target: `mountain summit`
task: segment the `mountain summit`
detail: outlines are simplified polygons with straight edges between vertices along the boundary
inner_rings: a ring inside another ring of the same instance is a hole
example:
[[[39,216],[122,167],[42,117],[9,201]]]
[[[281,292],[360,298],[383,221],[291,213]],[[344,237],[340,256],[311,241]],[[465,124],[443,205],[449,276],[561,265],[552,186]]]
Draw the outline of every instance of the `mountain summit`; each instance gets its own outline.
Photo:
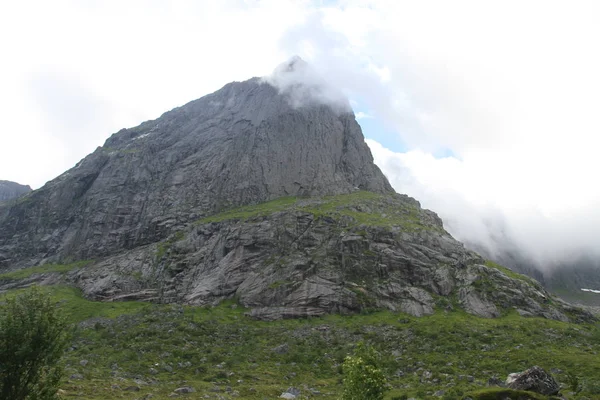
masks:
[[[234,207],[262,202],[285,196],[318,196],[350,193],[358,189],[381,193],[393,192],[390,184],[376,165],[353,114],[324,82],[316,80],[316,76],[302,60],[294,59],[277,68],[271,77],[231,83],[216,92],[166,113],[156,120],[144,122],[140,126],[115,133],[99,148],[71,169],[28,196],[27,201],[0,209],[0,267],[35,264],[40,262],[99,257],[162,239],[175,229],[192,220]]]
[[[227,84],[218,91],[135,127],[117,132],[106,143],[61,176],[14,202],[0,205],[0,292],[37,282],[70,284],[81,289],[87,298],[106,300],[136,299],[166,303],[206,305],[234,298],[256,318],[266,319],[318,315],[329,312],[345,313],[384,308],[419,315],[458,308],[482,317],[495,317],[512,310],[527,316],[541,316],[564,321],[586,319],[590,315],[551,296],[537,282],[488,262],[448,235],[436,213],[422,209],[416,200],[394,192],[372,157],[346,98],[316,75],[304,61],[295,58],[277,68],[271,76]]]

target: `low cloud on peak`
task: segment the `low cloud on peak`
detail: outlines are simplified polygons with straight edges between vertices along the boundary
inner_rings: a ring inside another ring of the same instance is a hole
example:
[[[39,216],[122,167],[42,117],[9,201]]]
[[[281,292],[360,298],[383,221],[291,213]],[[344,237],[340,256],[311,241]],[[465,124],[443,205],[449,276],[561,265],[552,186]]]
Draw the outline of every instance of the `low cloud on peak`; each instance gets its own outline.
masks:
[[[348,99],[344,93],[331,84],[325,79],[310,65],[298,56],[293,56],[287,61],[282,63],[276,67],[272,74],[264,78],[264,81],[272,85],[278,89],[280,93],[286,95],[291,105],[296,108],[308,106],[312,104],[323,104],[328,105],[338,112],[351,112],[352,110]]]

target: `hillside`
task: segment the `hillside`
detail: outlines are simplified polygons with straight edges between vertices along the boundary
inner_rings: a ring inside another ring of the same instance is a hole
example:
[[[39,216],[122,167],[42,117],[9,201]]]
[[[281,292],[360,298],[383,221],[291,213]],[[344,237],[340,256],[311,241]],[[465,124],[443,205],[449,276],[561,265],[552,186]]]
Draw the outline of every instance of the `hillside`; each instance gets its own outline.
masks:
[[[277,397],[290,386],[300,390],[300,398],[338,398],[341,386],[340,362],[362,340],[378,349],[392,389],[388,398],[502,398],[506,390],[467,394],[486,386],[489,379],[540,364],[564,382],[584,381],[582,396],[599,394],[597,354],[600,334],[593,315],[552,295],[537,281],[484,259],[453,238],[435,213],[422,208],[417,200],[395,192],[374,162],[353,112],[343,98],[311,74],[306,63],[296,58],[277,68],[271,77],[231,83],[216,92],[175,109],[157,119],[113,134],[106,143],[65,173],[18,200],[0,204],[0,297],[34,285],[44,285],[76,327],[74,342],[66,357],[68,375],[62,397],[158,399],[175,396],[260,399]],[[525,394],[521,398],[540,398]]]

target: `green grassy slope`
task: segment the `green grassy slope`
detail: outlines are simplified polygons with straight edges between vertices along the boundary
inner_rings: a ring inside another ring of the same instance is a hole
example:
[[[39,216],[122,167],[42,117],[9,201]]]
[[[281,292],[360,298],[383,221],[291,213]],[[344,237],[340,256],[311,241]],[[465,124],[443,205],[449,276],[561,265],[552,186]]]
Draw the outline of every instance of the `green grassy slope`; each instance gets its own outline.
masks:
[[[358,341],[366,341],[382,353],[383,368],[391,384],[387,399],[404,397],[459,399],[471,392],[474,399],[499,398],[494,390],[483,390],[489,378],[495,375],[504,379],[508,373],[520,371],[534,365],[562,371],[554,374],[559,381],[567,382],[567,373],[576,374],[585,387],[579,398],[600,398],[600,329],[594,325],[576,325],[541,319],[525,319],[513,314],[497,319],[480,319],[461,312],[440,312],[428,317],[416,318],[403,314],[387,312],[350,316],[331,315],[321,318],[272,322],[254,321],[244,315],[246,310],[232,302],[208,308],[145,304],[139,302],[101,303],[84,300],[74,288],[48,287],[50,293],[75,327],[73,347],[65,354],[66,378],[62,386],[64,398],[99,399],[140,399],[151,394],[153,399],[166,399],[178,387],[191,385],[197,392],[180,397],[201,398],[206,394],[212,397],[253,399],[276,398],[291,385],[312,398],[337,399],[341,392],[341,362]],[[441,398],[432,395],[439,390],[446,391]]]

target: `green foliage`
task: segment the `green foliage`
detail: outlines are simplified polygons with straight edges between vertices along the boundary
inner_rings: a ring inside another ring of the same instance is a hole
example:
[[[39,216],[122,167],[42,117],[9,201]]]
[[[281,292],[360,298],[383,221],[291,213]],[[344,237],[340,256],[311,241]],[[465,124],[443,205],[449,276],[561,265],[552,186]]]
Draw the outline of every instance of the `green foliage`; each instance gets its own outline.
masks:
[[[556,368],[577,373],[583,390],[576,396],[567,395],[569,400],[599,398],[600,341],[596,340],[600,328],[594,324],[573,324],[539,318],[522,318],[516,312],[494,319],[481,319],[461,311],[441,312],[419,318],[400,313],[379,311],[363,315],[327,315],[322,317],[264,322],[245,316],[248,310],[231,299],[213,307],[147,304],[142,302],[98,302],[87,300],[74,287],[40,287],[76,328],[70,350],[62,357],[66,375],[79,374],[83,379],[64,381],[61,385],[65,398],[84,398],[88,400],[139,398],[152,394],[153,400],[168,400],[175,388],[186,385],[195,387],[197,397],[212,393],[215,387],[237,391],[240,399],[257,400],[276,398],[289,386],[301,388],[303,397],[306,392],[303,385],[320,391],[319,399],[339,399],[343,391],[343,361],[348,354],[370,360],[355,344],[363,341],[376,350],[375,363],[387,379],[385,399],[415,398],[425,400],[460,399],[474,392],[479,396],[500,396],[502,388],[482,388],[491,376],[505,377],[509,373],[538,365],[547,370]],[[566,374],[557,373],[553,376],[567,388]],[[123,390],[130,385],[142,388],[134,395]],[[441,398],[433,394],[440,390],[446,391]],[[136,383],[139,379],[153,383],[146,385]],[[79,365],[82,359],[89,360],[88,366]],[[284,344],[285,352],[273,351]]]
[[[52,273],[60,273],[64,274],[72,270],[83,267],[93,262],[89,260],[84,260],[76,262],[67,264],[46,264],[23,269],[2,274],[0,274],[0,280],[4,279],[9,280],[15,280],[27,278],[35,274]]]
[[[342,367],[344,376],[342,400],[379,400],[383,399],[386,388],[386,380],[382,370],[377,366],[378,355],[372,347],[365,346],[361,341],[358,345],[354,356],[346,356]]]
[[[566,375],[567,386],[572,392],[577,393],[581,392],[583,388],[579,378],[577,375],[570,372],[569,371]]]
[[[68,337],[66,331],[66,322],[57,311],[50,298],[37,289],[33,288],[10,297],[6,298],[4,303],[0,307],[0,398],[15,400],[49,400],[57,398],[57,392],[62,374],[62,369],[58,362],[68,342]]]

